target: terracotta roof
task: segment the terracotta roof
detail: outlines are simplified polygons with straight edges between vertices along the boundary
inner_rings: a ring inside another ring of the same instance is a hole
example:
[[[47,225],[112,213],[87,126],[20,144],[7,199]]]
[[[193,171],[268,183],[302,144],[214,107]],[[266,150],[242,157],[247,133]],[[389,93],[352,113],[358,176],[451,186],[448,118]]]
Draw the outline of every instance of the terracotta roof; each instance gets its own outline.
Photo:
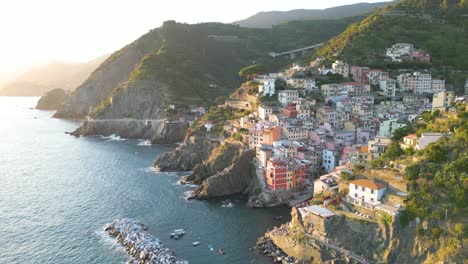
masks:
[[[361,146],[361,152],[368,152],[369,149],[368,146]]]
[[[359,84],[359,86],[364,85],[368,85],[367,83],[355,82],[344,82],[346,83],[342,83],[342,85],[354,85],[358,86]]]
[[[406,136],[405,137],[405,138],[412,139],[417,139],[418,138],[416,134],[411,134]]]
[[[386,187],[384,184],[367,179],[359,179],[355,180],[350,182],[350,183],[358,186],[362,186],[368,188],[376,190],[378,190],[386,188]]]

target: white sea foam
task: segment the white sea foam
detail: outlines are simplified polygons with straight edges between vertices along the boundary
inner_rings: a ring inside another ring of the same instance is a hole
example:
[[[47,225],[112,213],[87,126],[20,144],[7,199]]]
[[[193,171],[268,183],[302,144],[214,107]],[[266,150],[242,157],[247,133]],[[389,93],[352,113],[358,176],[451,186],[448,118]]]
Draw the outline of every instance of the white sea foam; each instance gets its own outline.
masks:
[[[189,198],[192,197],[193,191],[185,191],[183,194],[183,198],[188,201],[190,201]]]
[[[102,139],[106,139],[106,141],[124,141],[128,139],[122,138],[120,136],[113,134],[109,136],[101,136]]]
[[[234,204],[232,202],[228,201],[224,201],[223,200],[222,205],[221,207],[226,208],[233,208],[234,206]]]
[[[98,236],[99,240],[103,242],[103,244],[109,245],[109,247],[119,252],[120,253],[125,253],[125,251],[124,247],[119,244],[115,239],[110,236],[103,230],[98,230],[94,233]]]
[[[152,144],[147,140],[139,140],[139,143],[136,145],[141,146],[152,146]]]

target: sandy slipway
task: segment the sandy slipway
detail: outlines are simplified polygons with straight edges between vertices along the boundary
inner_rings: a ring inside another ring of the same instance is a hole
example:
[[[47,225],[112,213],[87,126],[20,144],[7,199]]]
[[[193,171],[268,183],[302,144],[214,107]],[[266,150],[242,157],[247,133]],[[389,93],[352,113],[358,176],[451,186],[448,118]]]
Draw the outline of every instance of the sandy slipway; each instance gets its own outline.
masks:
[[[115,220],[111,223],[106,225],[104,229],[110,236],[115,238],[119,244],[123,246],[131,258],[126,263],[137,264],[135,263],[142,264],[188,264],[188,261],[177,259],[175,253],[163,245],[160,240],[152,235],[147,231],[147,227],[138,221],[133,219],[124,218]]]

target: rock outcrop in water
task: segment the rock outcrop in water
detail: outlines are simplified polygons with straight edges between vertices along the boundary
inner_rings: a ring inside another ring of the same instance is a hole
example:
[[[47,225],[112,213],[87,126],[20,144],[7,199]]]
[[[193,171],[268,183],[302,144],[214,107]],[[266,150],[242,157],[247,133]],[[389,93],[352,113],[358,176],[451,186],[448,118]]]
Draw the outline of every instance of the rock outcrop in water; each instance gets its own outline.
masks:
[[[241,193],[248,194],[258,191],[258,185],[256,177],[252,172],[252,159],[255,154],[254,150],[246,149],[241,143],[226,143],[218,148],[219,153],[213,153],[209,160],[195,167],[192,176],[186,179],[191,181],[202,184],[193,191],[193,196],[199,199],[205,199],[215,197]]]
[[[173,252],[164,246],[159,239],[150,234],[147,230],[147,227],[138,221],[125,218],[116,220],[105,226],[104,231],[117,240],[119,244],[123,246],[131,258],[127,263],[136,264],[148,264],[152,263],[157,264],[188,264],[188,261],[178,259]]]
[[[192,198],[205,199],[209,198],[242,193],[247,194],[257,193],[259,189],[258,181],[253,172],[251,161],[255,154],[253,150],[248,150],[244,144],[235,141],[220,143],[219,141],[210,139],[204,131],[200,131],[195,134],[187,136],[183,144],[174,151],[160,155],[155,161],[154,166],[160,171],[187,171],[192,170],[193,174],[183,179],[200,185],[194,190]]]
[[[47,92],[44,96],[40,98],[36,107],[36,109],[43,110],[56,110],[62,107],[64,103],[65,103],[69,96],[64,90],[60,89],[54,89],[54,90]]]
[[[197,165],[208,159],[212,152],[220,143],[217,141],[209,140],[205,131],[201,130],[196,133],[191,135],[187,135],[182,144],[174,150],[170,152],[162,154],[156,158],[156,160],[153,165],[158,171],[192,171],[195,167]]]

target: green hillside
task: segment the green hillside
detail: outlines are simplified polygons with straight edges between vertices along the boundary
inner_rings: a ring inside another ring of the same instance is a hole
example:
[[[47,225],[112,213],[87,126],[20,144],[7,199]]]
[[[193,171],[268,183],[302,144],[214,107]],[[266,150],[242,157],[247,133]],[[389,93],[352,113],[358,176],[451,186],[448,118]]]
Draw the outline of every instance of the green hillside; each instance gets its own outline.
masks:
[[[466,0],[441,1],[431,0],[403,0],[398,3],[379,9],[359,23],[352,24],[341,34],[333,38],[323,47],[316,52],[315,57],[322,56],[330,59],[341,58],[353,64],[374,66],[384,68],[404,68],[409,65],[394,65],[385,61],[385,49],[398,42],[412,43],[416,47],[430,53],[432,57],[432,67],[442,75],[447,74],[453,71],[468,70],[468,22],[468,5]]]
[[[153,30],[141,38],[135,43],[139,52],[144,56],[131,75],[129,81],[148,80],[158,80],[169,85],[172,96],[180,103],[191,103],[206,104],[218,97],[227,95],[241,83],[237,73],[239,69],[254,62],[268,65],[268,71],[273,71],[285,66],[290,62],[286,59],[278,58],[274,59],[267,55],[269,51],[281,51],[306,46],[325,41],[342,31],[351,23],[361,20],[363,16],[337,20],[301,21],[290,22],[268,29],[250,29],[237,26],[218,23],[207,23],[191,25],[167,21],[161,28]],[[116,57],[125,52],[125,48],[115,54],[101,66],[104,67]]]
[[[321,10],[317,9],[299,9],[287,11],[274,11],[260,12],[252,16],[234,23],[243,27],[256,28],[270,28],[273,26],[282,24],[290,21],[303,20],[337,19],[345,18],[350,16],[363,15],[370,13],[374,9],[388,4],[388,2],[380,2],[376,3],[359,3],[334,7]]]
[[[379,168],[383,166],[392,167],[397,163],[406,167],[404,176],[409,188],[409,194],[406,209],[400,217],[400,223],[404,225],[416,218],[429,220],[438,224],[428,229],[418,227],[417,232],[428,239],[441,243],[441,247],[438,253],[437,259],[457,259],[466,258],[466,252],[462,245],[467,243],[468,231],[466,221],[468,213],[468,116],[466,103],[455,104],[458,113],[441,113],[437,111],[423,113],[423,119],[397,131],[383,156],[371,163]],[[447,133],[436,142],[429,144],[424,150],[401,149],[399,145],[403,140],[403,136],[413,133],[420,134],[426,132],[434,132]]]

